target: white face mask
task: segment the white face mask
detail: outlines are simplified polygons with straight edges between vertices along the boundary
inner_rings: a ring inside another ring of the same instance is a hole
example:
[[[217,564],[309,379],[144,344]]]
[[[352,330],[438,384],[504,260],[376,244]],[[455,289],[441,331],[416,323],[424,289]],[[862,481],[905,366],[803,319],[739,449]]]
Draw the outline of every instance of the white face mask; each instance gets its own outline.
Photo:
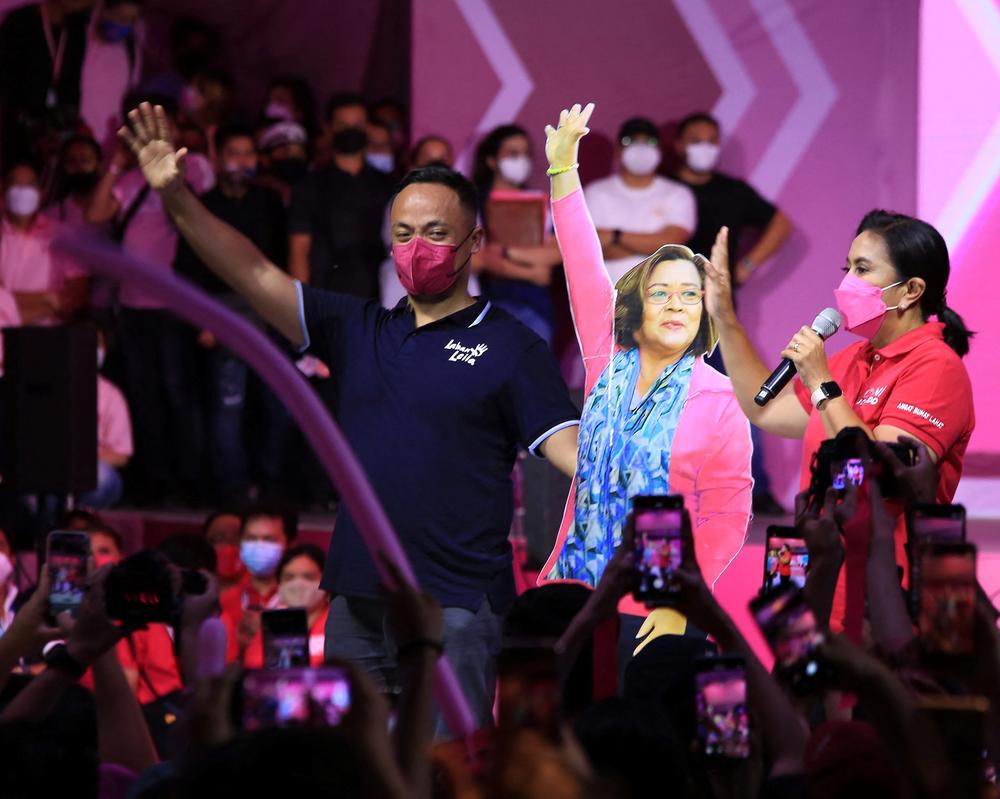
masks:
[[[13,565],[9,557],[4,553],[0,553],[0,586],[6,583],[13,571]]]
[[[281,583],[278,590],[280,603],[286,607],[295,608],[304,608],[310,611],[320,605],[326,599],[326,594],[321,590],[319,581],[312,581],[301,578],[293,578]]]
[[[528,179],[532,170],[532,160],[527,156],[520,155],[500,159],[498,162],[498,169],[500,174],[504,180],[515,185],[519,186],[525,183]]]
[[[624,169],[631,174],[639,176],[647,176],[653,174],[659,165],[662,157],[658,146],[647,142],[635,142],[625,147],[622,152],[621,158]]]
[[[717,163],[720,150],[719,145],[709,142],[701,142],[689,144],[685,148],[687,164],[689,168],[696,172],[709,172],[713,170]]]
[[[275,120],[282,120],[288,122],[294,122],[294,115],[291,109],[286,104],[279,102],[272,101],[266,104],[264,112],[265,118]]]
[[[394,157],[392,153],[366,153],[365,158],[366,162],[375,169],[383,173],[389,173],[393,171],[394,167]]]
[[[6,206],[8,211],[15,216],[26,217],[33,215],[38,209],[40,202],[40,192],[35,186],[27,185],[10,186],[6,192]]]

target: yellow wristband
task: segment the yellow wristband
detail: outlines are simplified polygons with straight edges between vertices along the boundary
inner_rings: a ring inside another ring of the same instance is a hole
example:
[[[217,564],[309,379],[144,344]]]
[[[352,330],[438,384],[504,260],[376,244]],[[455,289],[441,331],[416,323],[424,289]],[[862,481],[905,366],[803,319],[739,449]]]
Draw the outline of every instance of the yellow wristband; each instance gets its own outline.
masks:
[[[547,174],[550,176],[555,176],[561,174],[563,174],[578,168],[579,164],[575,163],[565,167],[549,167],[547,170]]]

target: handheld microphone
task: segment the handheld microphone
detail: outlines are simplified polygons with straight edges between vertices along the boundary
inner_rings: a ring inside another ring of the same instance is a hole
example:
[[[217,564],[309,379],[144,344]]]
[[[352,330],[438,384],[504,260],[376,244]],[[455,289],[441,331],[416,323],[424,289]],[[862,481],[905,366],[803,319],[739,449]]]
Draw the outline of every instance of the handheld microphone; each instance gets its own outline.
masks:
[[[796,367],[790,359],[784,358],[762,385],[754,400],[757,405],[763,407],[780,393],[796,372]],[[811,328],[824,340],[836,333],[842,322],[841,314],[835,308],[826,308],[816,316]]]

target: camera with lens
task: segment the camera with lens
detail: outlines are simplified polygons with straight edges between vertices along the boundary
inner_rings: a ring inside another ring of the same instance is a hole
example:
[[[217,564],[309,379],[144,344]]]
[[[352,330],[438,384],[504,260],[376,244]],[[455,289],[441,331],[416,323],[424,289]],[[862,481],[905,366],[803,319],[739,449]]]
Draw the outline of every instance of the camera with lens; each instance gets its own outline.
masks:
[[[873,442],[859,427],[849,427],[841,430],[835,438],[823,441],[813,457],[809,490],[809,503],[814,507],[822,506],[826,492],[832,486],[841,495],[851,486],[859,487],[867,480],[876,479],[884,498],[896,498],[900,493],[890,465],[884,463]],[[884,442],[904,465],[911,465],[915,463],[916,452],[912,445],[901,442]]]
[[[185,594],[201,594],[207,589],[207,582],[205,576],[194,570],[177,568],[161,553],[151,550],[143,550],[123,560],[110,571],[104,583],[106,609],[109,617],[121,621],[126,628],[137,629],[152,623],[162,623],[176,625],[180,617],[182,599]]]

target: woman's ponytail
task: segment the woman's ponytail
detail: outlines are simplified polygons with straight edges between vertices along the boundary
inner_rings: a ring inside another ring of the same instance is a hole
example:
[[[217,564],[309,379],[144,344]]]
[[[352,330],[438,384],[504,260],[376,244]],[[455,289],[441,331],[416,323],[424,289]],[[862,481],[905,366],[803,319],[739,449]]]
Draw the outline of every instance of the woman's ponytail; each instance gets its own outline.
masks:
[[[961,316],[942,301],[937,312],[938,319],[945,325],[943,333],[945,342],[962,358],[969,352],[970,339],[976,334],[967,328]]]

